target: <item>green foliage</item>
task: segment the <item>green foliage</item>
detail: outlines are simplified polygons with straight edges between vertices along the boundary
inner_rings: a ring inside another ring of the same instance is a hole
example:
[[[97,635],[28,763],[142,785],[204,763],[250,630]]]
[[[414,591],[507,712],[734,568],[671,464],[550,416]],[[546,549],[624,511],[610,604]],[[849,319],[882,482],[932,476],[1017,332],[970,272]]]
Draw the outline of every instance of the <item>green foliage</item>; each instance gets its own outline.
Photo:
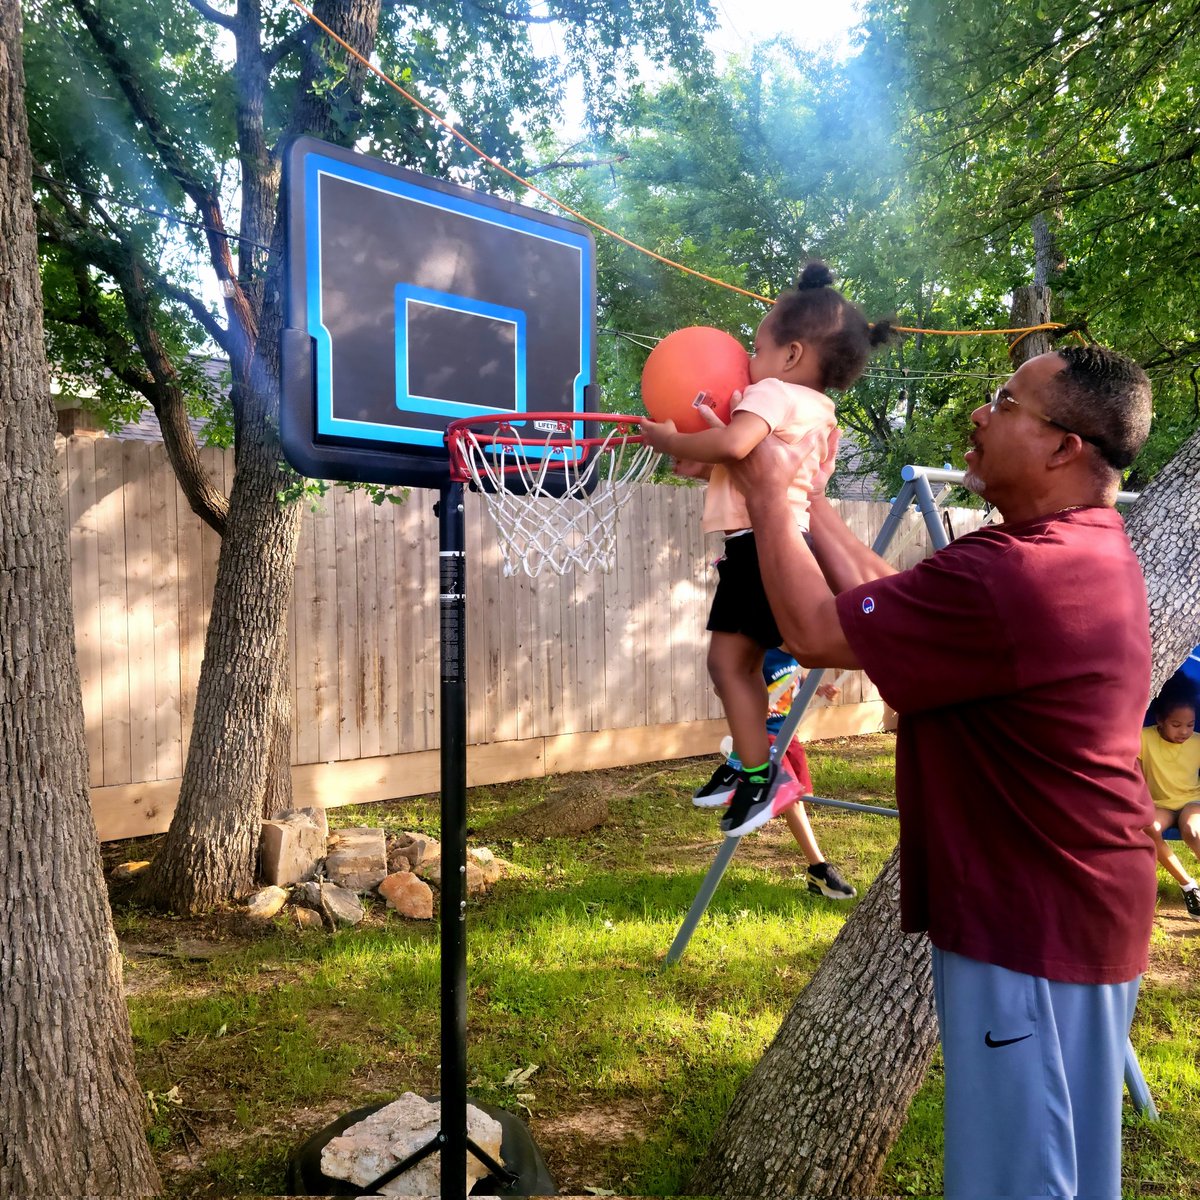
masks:
[[[1145,362],[1155,382],[1156,426],[1127,486],[1143,487],[1200,421],[1195,232],[1194,40],[1179,35],[1200,9],[1139,3],[1129,6],[1019,4],[1002,15],[987,4],[922,3],[869,5],[860,53],[840,65],[803,53],[783,39],[758,46],[712,83],[672,77],[636,93],[609,135],[588,146],[604,169],[549,176],[571,203],[663,256],[747,290],[774,295],[810,255],[826,258],[868,315],[919,328],[965,330],[1007,327],[1012,289],[1033,281],[1036,266],[1030,220],[1049,212],[1063,265],[1053,279],[1056,317]],[[1005,338],[907,335],[877,358],[862,381],[839,399],[840,419],[862,449],[857,468],[878,476],[885,492],[894,491],[904,462],[961,465],[970,412],[1010,369]],[[600,370],[607,408],[640,411],[640,367],[653,340],[685,324],[714,324],[748,339],[765,307],[601,238],[599,242],[601,310]],[[574,162],[579,156],[542,146],[543,157]]]
[[[323,499],[334,486],[349,492],[360,491],[367,495],[375,506],[381,506],[385,504],[400,505],[407,502],[411,494],[411,488],[360,482],[345,482],[334,485],[324,480],[310,478],[295,472],[286,462],[280,462],[280,470],[287,475],[291,482],[277,493],[277,500],[282,505],[303,501],[315,512],[322,508]]]
[[[893,123],[884,80],[864,58],[839,66],[805,55],[784,39],[760,46],[710,85],[680,78],[637,93],[612,137],[591,147],[608,171],[551,176],[573,204],[666,257],[740,288],[771,298],[792,281],[807,258],[825,257],[869,316],[920,327],[977,328],[1007,324],[1003,291],[976,279],[965,289],[937,270],[938,254],[926,220],[933,202],[909,185],[904,166],[906,143]],[[917,336],[899,339],[839,401],[839,418],[863,450],[859,469],[879,475],[886,489],[894,490],[906,461],[961,464],[969,411],[979,403],[989,377],[1006,373],[1001,339],[949,339]],[[640,371],[653,340],[685,324],[714,324],[750,341],[767,305],[678,271],[603,237],[598,246],[601,317],[600,372],[607,409],[640,412]]]
[[[898,123],[908,126],[912,180],[930,199],[929,220],[944,248],[943,268],[965,283],[972,273],[1004,291],[1033,281],[1036,264],[1029,222],[1041,215],[1056,240],[1056,250],[1041,265],[1055,294],[1055,319],[1074,324],[1146,365],[1155,383],[1155,431],[1129,482],[1141,487],[1200,423],[1196,375],[1200,352],[1196,283],[1198,182],[1194,84],[1200,65],[1200,51],[1190,33],[1200,15],[1196,0],[1167,5],[1150,2],[1081,4],[1071,0],[1022,0],[1003,9],[977,2],[947,6],[932,0],[913,0],[905,5],[873,3],[867,7],[869,63],[897,85],[892,104]]]

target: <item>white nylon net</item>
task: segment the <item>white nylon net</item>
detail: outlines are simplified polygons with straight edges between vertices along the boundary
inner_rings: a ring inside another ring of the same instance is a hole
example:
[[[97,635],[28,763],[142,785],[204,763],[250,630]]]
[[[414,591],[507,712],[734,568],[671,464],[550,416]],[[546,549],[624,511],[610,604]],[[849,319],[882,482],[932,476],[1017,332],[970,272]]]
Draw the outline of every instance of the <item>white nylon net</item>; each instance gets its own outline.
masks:
[[[618,425],[605,434],[578,438],[575,425],[562,424],[544,433],[505,428],[505,441],[517,441],[517,445],[504,444],[488,434],[467,429],[458,447],[469,478],[478,489],[498,533],[505,577],[521,571],[534,578],[547,568],[561,575],[572,569],[610,571],[614,562],[618,512],[635,487],[651,474],[660,456],[656,450],[640,442],[630,425]]]

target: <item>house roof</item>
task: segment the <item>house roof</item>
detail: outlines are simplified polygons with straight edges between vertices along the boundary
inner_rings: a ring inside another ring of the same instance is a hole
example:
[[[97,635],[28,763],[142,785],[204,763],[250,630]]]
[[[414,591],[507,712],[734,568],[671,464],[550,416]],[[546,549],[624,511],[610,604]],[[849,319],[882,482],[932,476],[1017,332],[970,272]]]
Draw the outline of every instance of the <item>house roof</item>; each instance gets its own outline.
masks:
[[[123,425],[111,436],[121,440],[128,440],[150,442],[161,442],[163,438],[158,418],[151,407],[147,405],[137,420]],[[189,418],[188,423],[199,444],[203,444],[203,433],[207,422],[202,418]]]
[[[839,443],[837,468],[831,492],[839,499],[877,501],[887,498],[885,489],[878,477],[867,465],[861,446],[849,431],[843,430]]]

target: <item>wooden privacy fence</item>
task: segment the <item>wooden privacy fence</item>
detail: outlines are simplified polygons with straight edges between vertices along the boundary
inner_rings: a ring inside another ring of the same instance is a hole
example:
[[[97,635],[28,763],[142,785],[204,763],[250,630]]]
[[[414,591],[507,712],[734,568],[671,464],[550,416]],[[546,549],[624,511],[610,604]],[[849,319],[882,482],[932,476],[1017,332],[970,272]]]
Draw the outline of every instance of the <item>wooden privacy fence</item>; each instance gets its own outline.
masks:
[[[493,533],[476,496],[468,496],[468,781],[474,784],[714,752],[725,727],[705,669],[705,621],[715,577],[707,562],[716,549],[699,534],[700,489],[645,485],[624,514],[613,573],[504,579]],[[62,497],[70,531],[73,601],[94,812],[102,839],[133,836],[165,830],[173,809],[190,732],[220,540],[188,509],[160,444],[76,437],[59,444]],[[439,618],[435,492],[414,490],[406,504],[374,506],[366,496],[337,490],[303,520],[289,623],[294,714],[293,777],[298,803],[340,804],[421,794],[438,788]],[[846,676],[839,704],[814,710],[801,730],[807,738],[880,730],[889,714],[861,672]],[[885,503],[846,502],[843,510],[860,536],[873,537],[889,510]],[[232,484],[233,453],[207,449],[202,455],[217,481]],[[905,566],[929,552],[923,527],[902,553]],[[979,523],[979,513],[955,509],[956,533]]]

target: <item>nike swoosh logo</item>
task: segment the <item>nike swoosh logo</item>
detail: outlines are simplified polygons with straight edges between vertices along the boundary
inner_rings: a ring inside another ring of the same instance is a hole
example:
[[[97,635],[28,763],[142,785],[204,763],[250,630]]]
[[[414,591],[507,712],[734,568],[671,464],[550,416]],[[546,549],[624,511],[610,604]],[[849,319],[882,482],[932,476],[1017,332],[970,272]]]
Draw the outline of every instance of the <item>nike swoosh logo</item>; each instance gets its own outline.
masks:
[[[985,1045],[991,1048],[996,1048],[1005,1046],[1020,1042],[1032,1037],[1032,1033],[1013,1038],[996,1040],[993,1039],[989,1030],[985,1034]]]

